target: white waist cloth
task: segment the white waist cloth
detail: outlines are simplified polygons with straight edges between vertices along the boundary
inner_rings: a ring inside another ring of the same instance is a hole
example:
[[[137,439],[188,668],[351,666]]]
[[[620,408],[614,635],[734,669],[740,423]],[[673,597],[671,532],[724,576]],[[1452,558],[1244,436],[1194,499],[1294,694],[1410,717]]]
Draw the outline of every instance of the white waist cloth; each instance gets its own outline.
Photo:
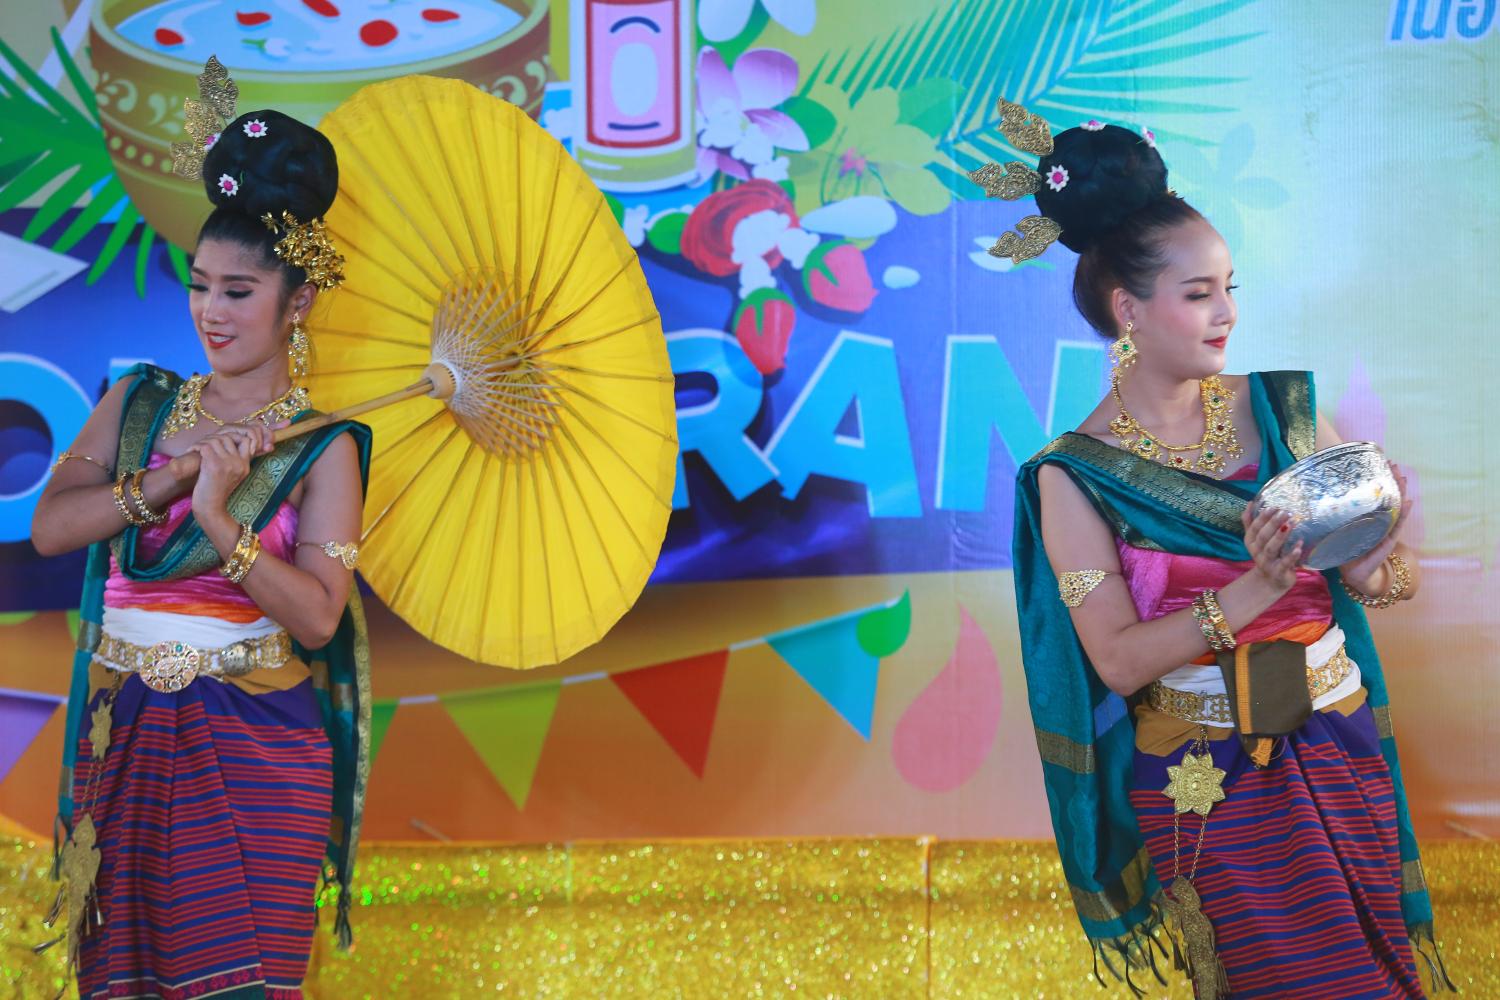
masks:
[[[281,631],[281,627],[265,615],[251,623],[235,623],[212,617],[136,608],[113,608],[105,606],[100,630],[119,640],[142,646],[151,646],[163,641],[179,641],[199,649],[219,649],[243,640],[265,637]],[[109,661],[95,654],[95,659],[110,669],[129,672],[126,667]]]
[[[1160,683],[1167,688],[1207,695],[1226,695],[1227,691],[1220,667],[1216,664],[1207,665],[1189,664],[1174,670],[1160,678]],[[1333,624],[1319,640],[1307,646],[1307,664],[1310,669],[1326,664],[1344,643],[1345,637],[1341,629]],[[1359,666],[1350,658],[1350,673],[1334,688],[1313,700],[1312,709],[1317,710],[1340,700],[1360,689],[1362,681]]]

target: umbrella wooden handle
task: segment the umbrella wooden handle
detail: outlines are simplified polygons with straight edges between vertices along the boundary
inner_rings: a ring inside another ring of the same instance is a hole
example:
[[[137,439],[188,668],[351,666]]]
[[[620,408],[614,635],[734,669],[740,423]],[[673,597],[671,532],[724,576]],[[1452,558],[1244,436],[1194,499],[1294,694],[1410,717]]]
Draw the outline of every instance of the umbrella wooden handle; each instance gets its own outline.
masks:
[[[273,440],[278,443],[391,404],[424,395],[446,400],[454,394],[456,383],[451,371],[446,364],[435,363],[428,366],[420,380],[402,389],[329,413],[298,422],[273,432]]]
[[[435,361],[426,368],[420,380],[402,389],[356,404],[289,425],[273,432],[272,439],[278,443],[391,404],[424,395],[443,400],[451,399],[458,386],[452,369],[444,363]],[[189,478],[197,474],[201,460],[196,452],[190,452],[173,460],[179,478]]]

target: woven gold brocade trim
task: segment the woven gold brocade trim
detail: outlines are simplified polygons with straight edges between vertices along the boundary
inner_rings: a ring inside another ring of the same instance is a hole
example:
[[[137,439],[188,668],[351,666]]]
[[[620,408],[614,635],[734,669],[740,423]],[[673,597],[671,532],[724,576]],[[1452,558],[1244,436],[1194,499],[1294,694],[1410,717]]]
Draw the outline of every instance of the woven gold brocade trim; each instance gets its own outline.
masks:
[[[1242,498],[1219,487],[1198,481],[1184,472],[1143,459],[1125,450],[1076,432],[1068,432],[1051,441],[1036,457],[1052,454],[1066,454],[1079,459],[1150,497],[1155,501],[1203,522],[1227,531],[1242,531],[1241,514],[1246,503]],[[1094,496],[1104,502],[1095,491]]]
[[[1393,729],[1389,706],[1385,705],[1371,708],[1378,734],[1381,739],[1393,739]]]
[[[1095,755],[1093,747],[1081,744],[1064,736],[1037,728],[1035,732],[1041,760],[1045,763],[1056,765],[1078,774],[1092,773],[1095,769]]]
[[[1420,859],[1404,862],[1401,867],[1402,885],[1401,890],[1403,894],[1427,891],[1428,886]]]
[[[1312,400],[1312,386],[1307,372],[1277,372],[1264,374],[1263,379],[1269,383],[1271,391],[1267,394],[1282,401],[1286,411],[1282,415],[1286,422],[1284,439],[1294,458],[1299,459],[1305,458],[1316,450],[1316,417]]]
[[[1145,702],[1151,709],[1184,721],[1205,723],[1222,726],[1233,726],[1233,716],[1228,695],[1221,693],[1209,694],[1175,689],[1156,681],[1148,686]],[[1325,663],[1315,667],[1310,665],[1306,671],[1309,696],[1313,701],[1337,688],[1353,671],[1354,665],[1348,656],[1344,646],[1340,645]]]
[[[91,653],[96,650],[102,637],[102,629],[99,623],[80,619],[77,637],[75,643],[75,648],[80,651]]]
[[[1233,727],[1233,714],[1228,696],[1222,693],[1207,694],[1170,688],[1157,681],[1149,685],[1145,703],[1153,710],[1183,721],[1201,722],[1224,727]]]
[[[1142,901],[1151,864],[1148,851],[1143,847],[1121,872],[1119,882],[1101,891],[1084,891],[1070,885],[1070,891],[1075,907],[1080,915],[1087,920],[1105,922],[1119,919]]]
[[[356,664],[357,711],[355,720],[358,734],[356,775],[354,795],[353,828],[348,831],[350,857],[354,857],[358,847],[372,763],[370,756],[371,714],[373,703],[373,696],[370,653],[366,628],[360,627],[353,647]],[[349,612],[360,621],[364,619],[362,603],[357,587],[350,587]],[[345,690],[346,685],[338,685],[337,696],[342,699],[349,699],[354,694]]]

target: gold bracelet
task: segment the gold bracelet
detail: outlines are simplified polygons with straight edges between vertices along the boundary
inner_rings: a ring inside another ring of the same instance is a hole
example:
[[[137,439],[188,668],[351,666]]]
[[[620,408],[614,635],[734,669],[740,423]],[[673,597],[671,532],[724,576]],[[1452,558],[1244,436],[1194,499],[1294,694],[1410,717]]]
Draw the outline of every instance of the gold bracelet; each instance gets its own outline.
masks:
[[[168,513],[164,511],[160,512],[153,510],[146,501],[141,487],[141,483],[147,470],[143,468],[136,471],[131,479],[130,496],[144,522],[148,524],[159,524],[165,522],[168,517]]]
[[[261,546],[259,538],[249,523],[240,523],[241,531],[234,550],[218,571],[232,583],[239,584],[244,581],[260,551]]]
[[[128,474],[122,473],[113,485],[113,499],[117,509],[129,526],[141,526],[145,524],[130,507],[125,496],[125,484]]]
[[[112,470],[104,463],[87,455],[77,454],[65,449],[59,455],[51,467],[51,471],[55,471],[67,461],[75,459],[82,460],[95,465],[105,471],[107,475],[113,475]]]
[[[1237,647],[1237,641],[1229,627],[1217,600],[1217,592],[1211,588],[1199,593],[1192,603],[1192,614],[1211,650],[1218,652],[1232,650]]]
[[[1402,600],[1411,584],[1410,568],[1402,557],[1393,553],[1386,561],[1391,570],[1392,581],[1390,586],[1384,594],[1372,597],[1361,592],[1345,581],[1340,580],[1344,590],[1354,600],[1364,606],[1375,609],[1387,609]]]
[[[307,546],[317,548],[329,557],[338,560],[348,571],[357,568],[359,552],[357,543],[352,542],[342,543],[330,541],[320,543],[305,541],[297,543],[297,547]]]

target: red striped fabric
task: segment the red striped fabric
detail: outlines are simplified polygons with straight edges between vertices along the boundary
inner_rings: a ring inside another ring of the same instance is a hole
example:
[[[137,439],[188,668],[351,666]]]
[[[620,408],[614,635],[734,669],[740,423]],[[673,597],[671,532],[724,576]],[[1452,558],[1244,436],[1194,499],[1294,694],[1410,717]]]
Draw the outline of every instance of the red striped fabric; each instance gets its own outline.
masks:
[[[97,887],[102,924],[91,928],[82,941],[79,995],[85,998],[161,997],[165,1000],[248,997],[299,1000],[314,928],[314,897],[328,832],[332,784],[331,753],[309,682],[289,691],[253,696],[217,681],[200,679],[176,695],[153,692],[131,676],[117,698],[111,741],[91,813],[97,826],[102,860]],[[83,811],[91,769],[91,747],[86,735],[80,742],[74,797]]]
[[[1267,769],[1256,769],[1236,739],[1211,742],[1214,765],[1225,770],[1226,800],[1214,805],[1208,818],[1202,856],[1194,882],[1212,926],[1234,998],[1275,998],[1279,1000],[1381,1000],[1424,997],[1400,908],[1401,872],[1393,787],[1368,706],[1347,717],[1333,711],[1318,712],[1295,734],[1278,742],[1278,755]],[[1162,793],[1167,784],[1166,766],[1180,764],[1182,748],[1162,758],[1138,752],[1132,799],[1158,878],[1168,886],[1173,877],[1173,803]],[[1180,818],[1181,871],[1187,873],[1203,820],[1192,812]]]

